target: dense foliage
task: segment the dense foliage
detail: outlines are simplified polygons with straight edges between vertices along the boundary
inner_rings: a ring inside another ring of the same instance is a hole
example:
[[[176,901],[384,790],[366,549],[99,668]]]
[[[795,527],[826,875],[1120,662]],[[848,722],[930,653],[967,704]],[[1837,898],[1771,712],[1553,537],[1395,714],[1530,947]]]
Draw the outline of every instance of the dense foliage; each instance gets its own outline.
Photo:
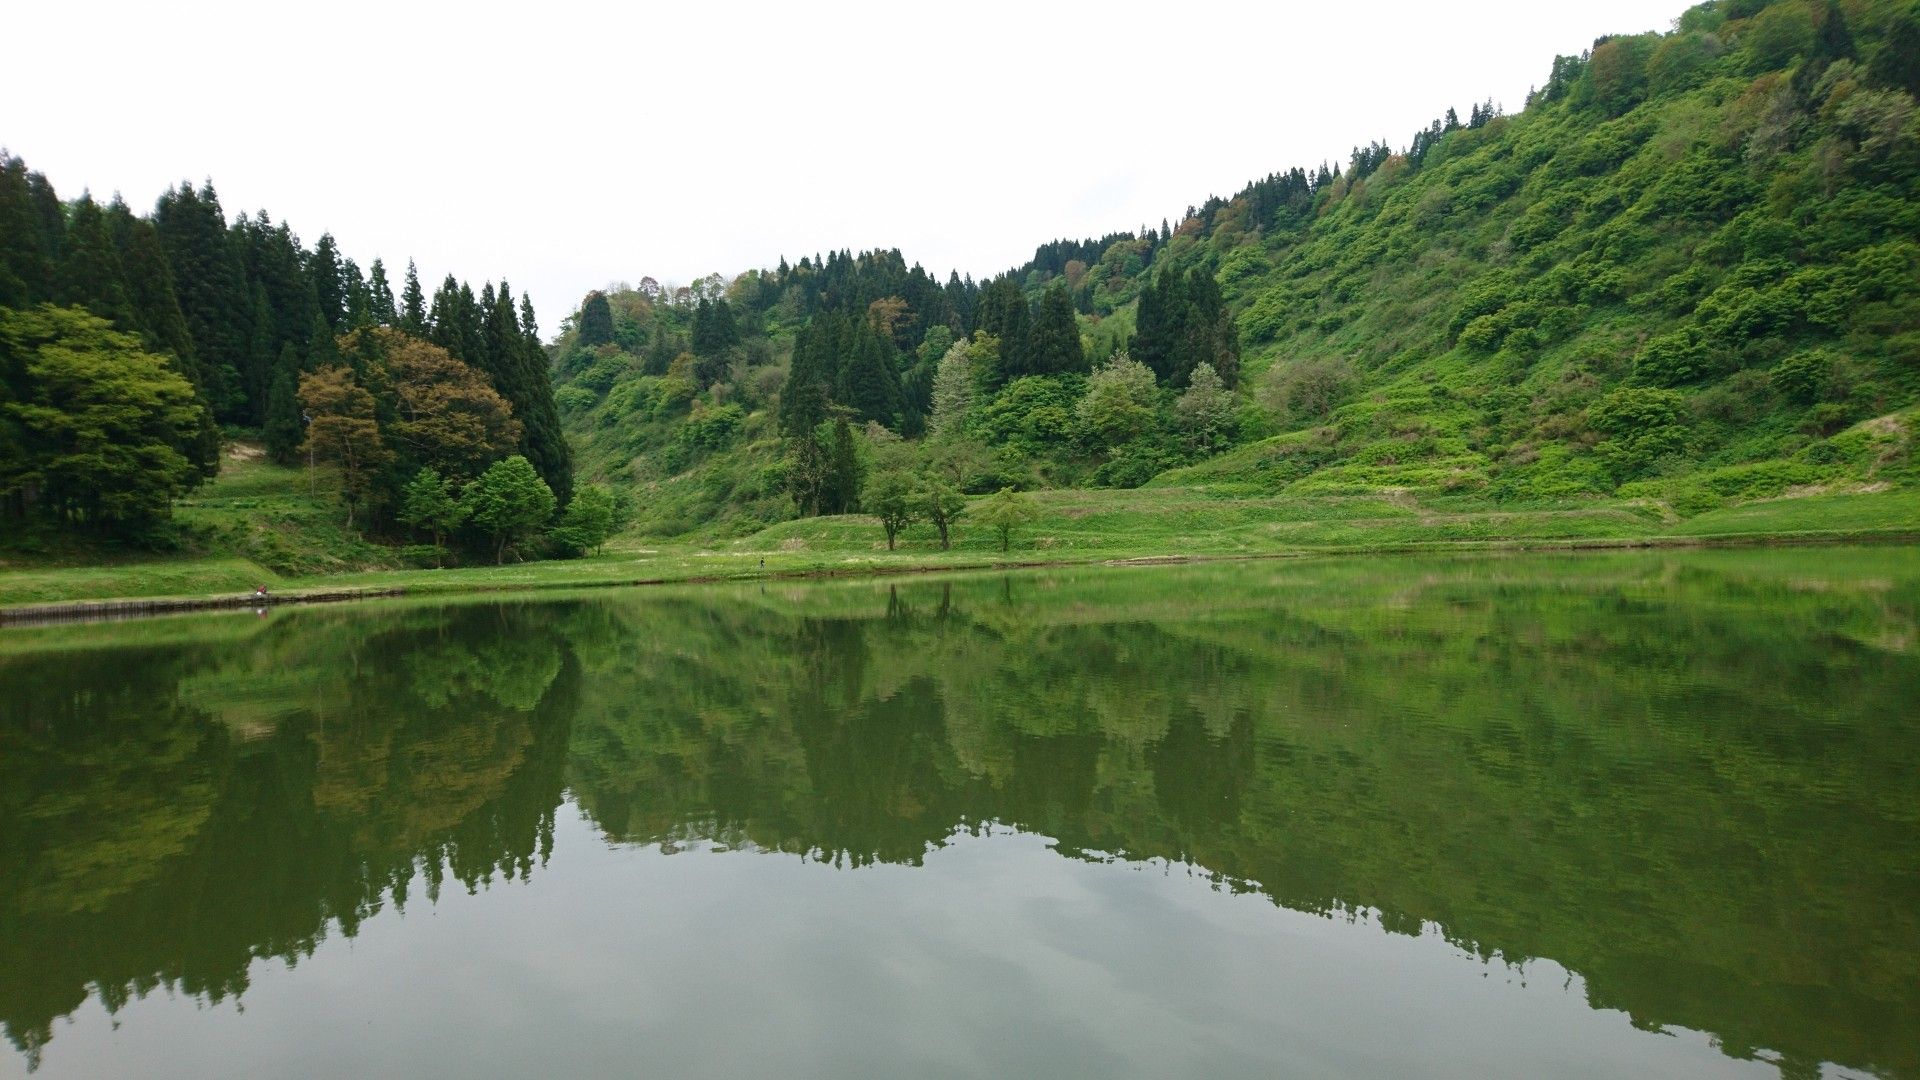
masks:
[[[0,308],[14,334],[0,373],[0,511],[15,521],[41,516],[64,523],[144,523],[166,514],[168,499],[218,467],[221,426],[260,434],[273,456],[284,462],[299,458],[304,438],[300,385],[341,364],[356,342],[426,339],[445,351],[425,370],[399,355],[393,373],[411,378],[412,391],[377,388],[380,408],[408,412],[391,431],[402,443],[432,438],[410,414],[458,366],[457,394],[496,394],[515,432],[506,446],[486,445],[485,455],[517,450],[531,460],[563,503],[571,492],[571,465],[530,303],[503,283],[474,292],[451,277],[428,299],[410,262],[397,301],[384,264],[376,258],[365,272],[324,233],[310,250],[289,227],[263,211],[228,222],[211,182],[168,190],[148,217],[138,216],[117,197],[103,208],[87,194],[67,203],[18,157],[0,153]],[[47,426],[88,427],[81,399],[109,399],[126,414],[118,421],[167,431],[158,440],[192,467],[184,471],[168,454],[130,454],[101,476],[104,484],[130,483],[128,469],[144,472],[140,504],[81,505],[48,484],[22,444],[44,442]],[[156,365],[182,380],[190,393],[185,410],[128,389],[129,363],[152,376]],[[392,526],[387,498],[365,522],[379,529]],[[422,455],[398,453],[380,459],[402,463]],[[368,494],[349,485],[350,506]],[[352,360],[357,374],[365,375],[362,355]],[[337,449],[342,429],[327,437]]]
[[[851,419],[869,461],[890,437],[937,434],[974,466],[959,484],[975,494],[1012,486],[1182,484],[1296,494],[1402,491],[1493,506],[1637,499],[1683,517],[1734,500],[1910,480],[1912,406],[1920,392],[1920,81],[1920,10],[1909,0],[1717,0],[1688,10],[1668,33],[1602,38],[1580,55],[1559,57],[1523,111],[1509,116],[1491,101],[1444,114],[1397,151],[1375,139],[1342,164],[1279,171],[1158,227],[1042,246],[1030,262],[984,283],[935,279],[894,252],[839,253],[676,289],[615,287],[572,321],[557,350],[567,420],[596,474],[649,487],[648,530],[745,530],[825,504],[788,498],[785,462],[815,453],[800,434],[838,413]],[[1155,375],[1152,393],[1118,393],[1112,357],[1123,350]],[[692,332],[702,310],[725,308],[734,336],[707,346]],[[1203,362],[1213,371],[1198,397],[1181,396]]]

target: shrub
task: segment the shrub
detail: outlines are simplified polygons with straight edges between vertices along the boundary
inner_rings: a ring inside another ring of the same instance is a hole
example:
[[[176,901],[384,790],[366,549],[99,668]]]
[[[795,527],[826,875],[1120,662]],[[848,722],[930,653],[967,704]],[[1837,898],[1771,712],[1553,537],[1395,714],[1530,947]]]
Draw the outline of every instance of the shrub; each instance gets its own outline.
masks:
[[[1289,363],[1278,362],[1270,369],[1261,392],[1262,404],[1278,415],[1294,423],[1301,423],[1323,418],[1350,396],[1358,384],[1358,374],[1350,363],[1342,358],[1318,358]]]
[[[573,413],[585,411],[593,406],[597,399],[595,393],[580,386],[568,385],[560,388],[554,392],[554,400],[557,407],[563,412]]]
[[[1608,436],[1594,448],[1617,481],[1647,474],[1661,458],[1684,451],[1687,445],[1685,398],[1674,391],[1649,387],[1621,387],[1588,407],[1588,421],[1595,430]]]
[[[696,409],[690,416],[678,436],[687,447],[698,449],[720,449],[732,443],[744,419],[744,413],[737,404],[728,403],[716,407]]]
[[[1674,386],[1701,380],[1725,367],[1727,359],[1723,351],[1716,348],[1698,328],[1689,327],[1648,340],[1634,362],[1634,376],[1637,381],[1655,386]]]
[[[1810,404],[1818,398],[1833,369],[1833,358],[1823,350],[1811,350],[1792,355],[1780,361],[1771,371],[1771,384],[1790,400],[1803,404]]]

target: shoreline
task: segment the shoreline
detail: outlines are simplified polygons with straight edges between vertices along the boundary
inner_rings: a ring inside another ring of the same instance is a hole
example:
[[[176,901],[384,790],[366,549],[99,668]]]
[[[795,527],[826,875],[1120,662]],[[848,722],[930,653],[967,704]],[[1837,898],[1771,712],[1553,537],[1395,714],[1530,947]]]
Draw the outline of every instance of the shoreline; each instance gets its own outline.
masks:
[[[0,605],[0,627],[28,627],[141,618],[177,613],[349,602],[389,598],[787,581],[1108,566],[1115,568],[1239,561],[1445,553],[1549,554],[1566,552],[1900,544],[1920,543],[1920,530],[1834,530],[1690,536],[1603,537],[1550,540],[1433,540],[1362,546],[1303,547],[1265,552],[1119,554],[933,562],[868,563],[856,566],[820,566],[786,569],[745,568],[735,571],[674,576],[568,576],[567,567],[601,565],[590,561],[553,561],[520,565],[553,568],[553,581],[450,581],[432,576],[416,580],[331,587],[291,588],[270,594],[264,602],[253,594],[183,594],[131,597],[77,597],[55,601]],[[397,570],[380,572],[400,579],[437,574],[441,571]]]

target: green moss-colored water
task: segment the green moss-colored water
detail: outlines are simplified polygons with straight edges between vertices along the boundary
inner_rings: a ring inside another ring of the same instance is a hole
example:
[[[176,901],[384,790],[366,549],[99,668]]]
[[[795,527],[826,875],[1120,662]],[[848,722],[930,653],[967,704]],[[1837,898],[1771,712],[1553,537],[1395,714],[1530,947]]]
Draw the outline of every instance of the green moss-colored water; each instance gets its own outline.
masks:
[[[1920,548],[1886,547],[1247,563],[384,604],[0,631],[0,1011],[1,1075],[699,1075],[1920,1076]]]

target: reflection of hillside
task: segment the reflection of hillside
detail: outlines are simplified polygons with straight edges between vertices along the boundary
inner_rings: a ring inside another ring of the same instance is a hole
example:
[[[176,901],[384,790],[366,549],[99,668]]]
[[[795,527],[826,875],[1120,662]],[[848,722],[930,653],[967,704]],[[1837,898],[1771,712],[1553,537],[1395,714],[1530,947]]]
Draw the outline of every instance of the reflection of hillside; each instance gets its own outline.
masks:
[[[0,1020],[22,1047],[37,1047],[94,986],[110,1005],[158,986],[214,997],[240,992],[254,958],[306,955],[334,923],[348,934],[424,872],[430,888],[527,874],[546,855],[563,786],[611,838],[674,847],[693,838],[815,855],[839,865],[916,862],[959,830],[996,820],[1056,838],[1062,853],[1180,861],[1297,910],[1377,920],[1390,931],[1437,931],[1482,957],[1553,959],[1583,975],[1592,1004],[1716,1034],[1731,1053],[1779,1049],[1795,1069],[1822,1060],[1920,1075],[1920,795],[1920,736],[1906,719],[1919,681],[1920,566],[1908,551],[1717,553],[1391,563],[1334,561],[837,586],[622,594],[581,601],[296,612],[202,642],[174,627],[62,630],[58,653],[0,652],[0,680],[29,694],[0,725]]]
[[[1000,819],[1059,838],[1064,849],[1186,860],[1298,909],[1328,913],[1376,910],[1387,927],[1435,925],[1464,948],[1513,960],[1547,956],[1584,974],[1593,1004],[1719,1034],[1732,1053],[1770,1046],[1801,1062],[1827,1059],[1912,1073],[1920,992],[1907,977],[1920,935],[1917,737],[1904,718],[1920,676],[1914,656],[1867,644],[1913,636],[1916,579],[1770,572],[1767,555],[1570,560],[1530,579],[1527,562],[1487,562],[1388,585],[1340,565],[1068,576],[1011,596],[1004,581],[744,595],[732,606],[668,601],[606,608],[600,635],[580,652],[589,674],[569,770],[582,803],[616,837],[681,839],[694,821],[774,849],[813,851],[837,861],[914,860],[958,826]]]
[[[0,881],[0,1023],[30,1057],[51,1036],[51,1022],[97,992],[110,1008],[157,987],[217,1000],[244,990],[254,958],[307,955],[335,924],[347,935],[388,900],[404,905],[408,884],[423,870],[432,890],[448,877],[474,887],[496,875],[523,876],[549,848],[576,675],[561,641],[524,618],[474,625],[475,611],[451,618],[286,621],[219,651],[161,647],[137,655],[59,653],[0,662],[0,682],[43,688],[20,714],[32,723],[0,725],[0,785],[9,826]],[[423,685],[389,660],[432,657],[488,677]],[[263,672],[282,674],[265,695]],[[62,716],[59,701],[87,702]]]

